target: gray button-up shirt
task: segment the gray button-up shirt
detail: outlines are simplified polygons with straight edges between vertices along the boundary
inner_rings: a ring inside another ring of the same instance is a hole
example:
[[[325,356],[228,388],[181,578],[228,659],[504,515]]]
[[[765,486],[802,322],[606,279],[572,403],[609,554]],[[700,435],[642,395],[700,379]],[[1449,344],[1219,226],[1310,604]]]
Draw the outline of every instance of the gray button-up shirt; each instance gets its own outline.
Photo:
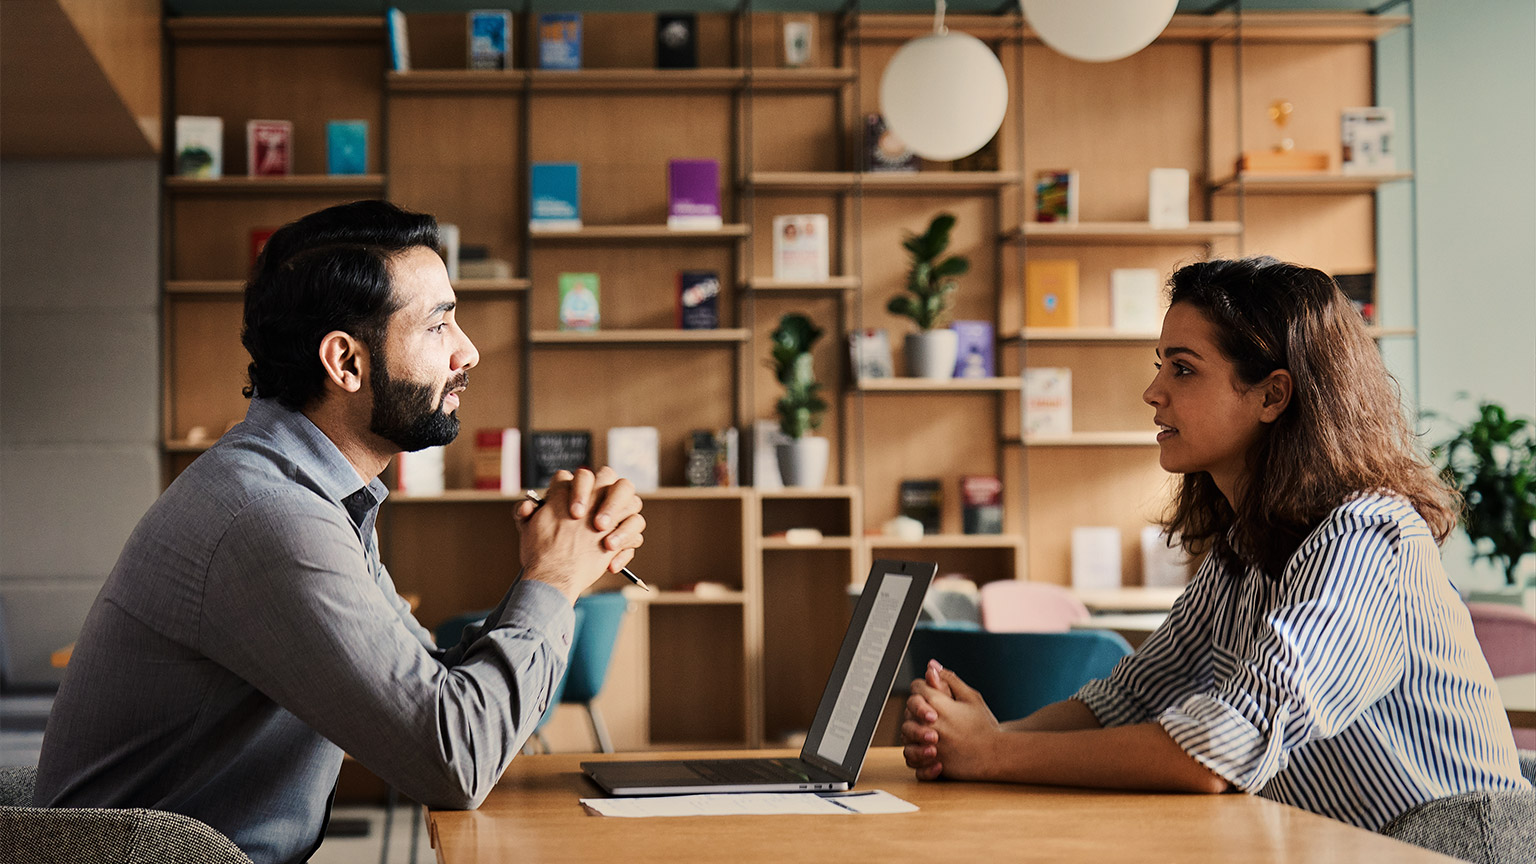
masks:
[[[387,490],[377,478],[365,484],[332,442],[302,414],[256,398],[245,419],[178,477],[141,520],[87,617],[47,726],[34,800],[39,807],[151,807],[190,815],[222,831],[258,863],[303,861],[319,842],[344,750],[411,799],[439,808],[473,808],[481,802],[534,728],[567,662],[573,626],[572,606],[558,590],[542,582],[517,583],[487,620],[455,647],[441,652],[411,615],[379,560],[374,522]],[[506,579],[512,581],[517,562],[508,562]]]

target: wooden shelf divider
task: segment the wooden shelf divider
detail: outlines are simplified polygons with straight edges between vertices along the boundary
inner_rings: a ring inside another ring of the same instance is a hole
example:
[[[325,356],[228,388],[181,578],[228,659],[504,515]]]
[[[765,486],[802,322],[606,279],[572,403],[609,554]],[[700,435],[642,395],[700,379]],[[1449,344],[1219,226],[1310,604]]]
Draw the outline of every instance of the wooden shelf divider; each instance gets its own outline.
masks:
[[[743,343],[750,339],[750,331],[738,328],[719,328],[694,330],[674,329],[647,329],[583,331],[537,330],[531,332],[530,340],[533,345],[557,347],[641,346],[652,345],[713,345]]]
[[[1292,173],[1268,173],[1244,172],[1219,179],[1212,184],[1212,190],[1219,194],[1235,194],[1240,190],[1248,194],[1278,195],[1359,194],[1375,192],[1382,185],[1412,179],[1412,173],[1403,172],[1384,174],[1355,174],[1298,172]]]
[[[1003,242],[1063,245],[1173,245],[1207,243],[1220,238],[1240,236],[1242,232],[1242,224],[1234,221],[1192,222],[1186,227],[1174,228],[1158,228],[1144,222],[1107,222],[1050,223],[1029,222],[1003,236]]]
[[[537,230],[529,233],[531,243],[611,241],[632,242],[656,242],[673,241],[704,242],[734,241],[748,236],[748,227],[743,224],[727,224],[718,229],[689,230],[668,228],[665,224],[653,225],[593,225],[571,230]]]
[[[230,176],[209,179],[177,176],[165,177],[166,191],[177,194],[257,194],[300,195],[304,194],[329,195],[356,193],[379,195],[383,193],[385,183],[383,175],[375,174],[359,175],[303,175],[258,177]]]
[[[865,392],[878,393],[967,393],[1016,391],[1021,388],[1022,379],[1016,375],[1007,377],[979,378],[928,379],[904,377],[865,379],[858,382],[857,389]]]

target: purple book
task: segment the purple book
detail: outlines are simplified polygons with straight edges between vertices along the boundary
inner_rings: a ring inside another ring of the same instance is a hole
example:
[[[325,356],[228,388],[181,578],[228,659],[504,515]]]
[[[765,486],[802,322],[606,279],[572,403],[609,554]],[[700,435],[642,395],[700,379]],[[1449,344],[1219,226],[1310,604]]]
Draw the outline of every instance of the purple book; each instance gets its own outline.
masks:
[[[668,228],[684,230],[715,230],[722,227],[720,200],[720,176],[718,159],[675,159],[669,161],[669,203]]]
[[[972,321],[956,320],[951,325],[957,334],[958,349],[956,366],[954,372],[954,378],[988,378],[995,377],[994,333],[993,326],[990,321]]]

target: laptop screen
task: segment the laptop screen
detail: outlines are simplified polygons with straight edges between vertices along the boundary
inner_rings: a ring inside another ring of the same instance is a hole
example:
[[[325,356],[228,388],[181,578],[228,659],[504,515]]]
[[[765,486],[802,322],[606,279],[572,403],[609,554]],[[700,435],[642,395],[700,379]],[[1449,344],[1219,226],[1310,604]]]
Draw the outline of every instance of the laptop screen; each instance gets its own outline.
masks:
[[[931,563],[876,560],[864,586],[800,757],[844,779],[856,780],[918,615],[927,589],[937,567]]]

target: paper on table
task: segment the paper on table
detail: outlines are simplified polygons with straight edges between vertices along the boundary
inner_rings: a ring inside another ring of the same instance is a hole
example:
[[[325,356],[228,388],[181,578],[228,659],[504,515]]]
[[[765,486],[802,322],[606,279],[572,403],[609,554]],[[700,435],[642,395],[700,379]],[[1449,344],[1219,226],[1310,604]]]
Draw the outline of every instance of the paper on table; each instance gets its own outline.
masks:
[[[595,815],[629,818],[678,816],[799,814],[804,815],[857,813],[868,814],[913,812],[918,807],[881,790],[834,793],[741,793],[674,796],[608,798],[584,798],[579,801]]]

